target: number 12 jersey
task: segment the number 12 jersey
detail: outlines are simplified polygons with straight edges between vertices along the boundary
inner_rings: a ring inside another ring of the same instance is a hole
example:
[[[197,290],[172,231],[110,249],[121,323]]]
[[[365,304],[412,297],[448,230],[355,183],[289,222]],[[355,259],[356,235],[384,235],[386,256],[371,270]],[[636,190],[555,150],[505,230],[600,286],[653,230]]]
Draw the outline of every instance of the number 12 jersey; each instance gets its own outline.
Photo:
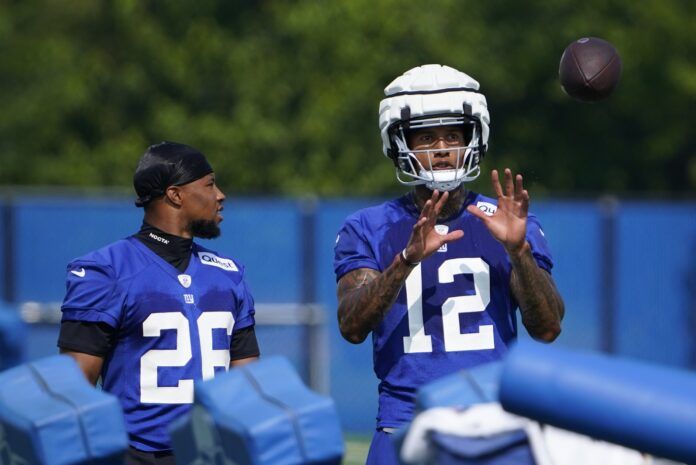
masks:
[[[372,334],[374,369],[379,381],[379,408],[377,427],[398,427],[412,419],[416,390],[423,384],[450,373],[502,358],[517,335],[516,312],[518,305],[510,289],[511,264],[503,246],[495,240],[481,221],[466,211],[466,206],[473,204],[490,216],[498,208],[494,200],[469,191],[460,214],[436,224],[436,230],[443,234],[456,230],[463,230],[464,238],[445,245],[412,270],[392,307]],[[383,272],[406,246],[419,214],[410,194],[377,206],[361,210],[348,217],[340,231],[336,242],[334,268],[338,279],[354,269],[368,268]],[[537,264],[549,273],[554,263],[537,217],[529,214],[526,235]]]

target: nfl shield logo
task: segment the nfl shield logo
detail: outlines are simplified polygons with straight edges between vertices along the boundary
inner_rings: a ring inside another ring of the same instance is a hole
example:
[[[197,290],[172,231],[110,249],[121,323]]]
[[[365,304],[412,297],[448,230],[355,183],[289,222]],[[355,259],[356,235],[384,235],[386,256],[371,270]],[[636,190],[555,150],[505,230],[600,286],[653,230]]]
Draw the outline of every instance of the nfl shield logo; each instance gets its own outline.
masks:
[[[449,227],[446,225],[440,224],[436,224],[435,226],[435,230],[438,234],[442,235],[446,235],[449,231]],[[447,244],[443,244],[438,250],[438,252],[447,252]]]
[[[192,281],[190,276],[185,274],[180,274],[182,275],[178,275],[178,279],[181,285],[185,288],[189,288],[191,284]]]

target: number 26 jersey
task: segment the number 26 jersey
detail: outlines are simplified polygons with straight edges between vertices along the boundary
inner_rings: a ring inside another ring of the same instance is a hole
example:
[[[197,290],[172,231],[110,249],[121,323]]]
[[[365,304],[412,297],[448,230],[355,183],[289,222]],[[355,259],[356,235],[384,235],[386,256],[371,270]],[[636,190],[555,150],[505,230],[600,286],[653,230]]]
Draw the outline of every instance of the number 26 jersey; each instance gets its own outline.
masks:
[[[117,396],[122,406],[131,445],[143,451],[159,451],[171,449],[167,425],[188,411],[193,401],[195,381],[212,378],[216,373],[228,369],[233,332],[254,324],[254,302],[243,278],[244,268],[233,261],[194,243],[189,265],[182,274],[134,237],[129,237],[72,261],[68,266],[67,292],[62,307],[63,321],[104,322],[116,330],[116,340],[112,352],[105,358],[101,374],[103,389]]]
[[[379,398],[378,427],[397,427],[412,419],[416,390],[423,384],[450,373],[502,358],[517,335],[516,312],[518,305],[510,289],[511,266],[507,253],[482,222],[466,210],[466,206],[473,204],[489,215],[495,213],[497,201],[469,191],[460,213],[436,225],[436,231],[443,233],[463,229],[464,238],[445,245],[412,270],[392,307],[372,334],[374,369],[379,381]],[[335,248],[334,268],[338,280],[348,272],[361,268],[368,268],[383,272],[406,246],[419,214],[409,194],[394,200],[361,210],[348,217],[339,233]],[[537,218],[530,214],[527,220],[526,237],[538,266],[550,272],[554,262]]]

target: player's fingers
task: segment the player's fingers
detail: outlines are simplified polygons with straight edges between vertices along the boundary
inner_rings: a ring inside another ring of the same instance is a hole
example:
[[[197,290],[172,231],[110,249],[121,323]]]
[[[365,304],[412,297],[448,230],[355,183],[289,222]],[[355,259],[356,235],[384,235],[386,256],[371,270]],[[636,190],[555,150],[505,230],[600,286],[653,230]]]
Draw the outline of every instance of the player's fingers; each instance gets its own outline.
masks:
[[[467,208],[467,211],[478,218],[483,221],[487,221],[488,220],[488,216],[482,211],[477,207],[473,205],[469,205]]]
[[[436,204],[434,209],[435,215],[438,215],[441,211],[445,204],[449,196],[449,194],[446,190],[440,197]]]
[[[522,197],[522,192],[524,191],[523,182],[523,178],[521,174],[517,174],[515,178],[515,195],[518,199]]]
[[[521,193],[522,203],[521,207],[526,217],[527,213],[528,215],[528,210],[530,197],[528,192],[525,188]]]
[[[441,199],[441,194],[439,190],[435,189],[432,193],[430,200],[432,206],[430,211],[429,212],[429,218],[433,218],[432,217],[437,215],[438,210],[437,210],[440,197]]]
[[[421,228],[428,220],[429,219],[425,216],[423,216],[421,215],[418,219],[416,223],[414,224],[413,229]]]
[[[507,167],[504,172],[504,182],[505,192],[506,196],[511,197],[515,196],[514,195],[514,189],[513,178],[511,170]]]
[[[433,201],[430,199],[425,202],[425,203],[421,212],[421,218],[424,218],[429,219],[432,214],[433,206],[434,205]]]
[[[491,175],[491,180],[493,188],[494,191],[497,197],[501,197],[503,196],[502,189],[499,179],[498,172],[497,170],[492,170]]]
[[[456,230],[449,233],[442,237],[442,244],[447,243],[458,240],[465,236],[463,230]]]
[[[423,227],[427,222],[429,218],[421,216],[413,227],[413,234],[416,235],[422,235],[422,231]]]

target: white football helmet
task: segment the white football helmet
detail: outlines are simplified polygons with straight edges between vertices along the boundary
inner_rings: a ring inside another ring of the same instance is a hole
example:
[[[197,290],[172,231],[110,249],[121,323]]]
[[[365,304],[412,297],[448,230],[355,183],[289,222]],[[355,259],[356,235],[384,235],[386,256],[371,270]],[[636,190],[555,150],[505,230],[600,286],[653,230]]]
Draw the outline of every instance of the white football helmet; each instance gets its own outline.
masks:
[[[379,123],[384,153],[395,163],[397,180],[404,185],[425,184],[430,190],[451,191],[462,183],[476,179],[480,173],[479,165],[487,149],[490,119],[485,96],[479,92],[479,83],[468,75],[448,66],[430,64],[411,69],[391,82],[385,89],[386,98],[381,101],[379,109]],[[447,149],[457,151],[457,161],[454,169],[440,170],[433,169],[433,155],[442,149],[414,150],[408,147],[406,134],[410,130],[430,127],[462,125],[467,139],[466,145]],[[428,153],[429,166],[424,166],[417,159],[414,153]]]

